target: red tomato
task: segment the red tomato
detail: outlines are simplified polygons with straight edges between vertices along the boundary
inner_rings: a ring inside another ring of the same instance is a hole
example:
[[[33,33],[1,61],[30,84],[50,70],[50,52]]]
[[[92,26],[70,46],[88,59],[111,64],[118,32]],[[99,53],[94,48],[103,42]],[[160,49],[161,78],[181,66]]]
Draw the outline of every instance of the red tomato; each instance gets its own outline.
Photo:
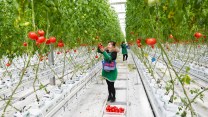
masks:
[[[124,112],[124,108],[119,108],[119,113],[123,113]]]
[[[117,107],[115,106],[112,107],[115,109],[117,109]]]
[[[76,50],[73,51],[76,53]]]
[[[117,107],[115,110],[116,113],[119,113],[119,109]]]
[[[142,42],[141,41],[140,39],[137,39],[137,44]]]
[[[38,35],[34,32],[29,32],[28,35],[29,38],[33,40],[37,40],[38,39]]]
[[[111,108],[111,112],[115,112],[115,108]]]
[[[60,54],[60,52],[57,52],[57,54]]]
[[[38,34],[41,36],[44,36],[45,34],[46,33],[42,30],[38,30]]]
[[[123,111],[124,111],[124,108],[120,107],[119,109]]]
[[[58,43],[58,47],[64,47],[64,43],[60,42]]]
[[[197,39],[201,37],[203,35],[201,33],[197,32],[193,35],[197,38]]]
[[[51,44],[50,39],[46,39],[46,43],[47,45]]]
[[[171,38],[172,40],[173,36],[171,33],[169,37],[170,38]]]
[[[106,111],[109,112],[110,112],[111,108],[109,104],[106,108]]]
[[[27,42],[24,42],[23,45],[24,46],[26,47],[28,45]]]
[[[96,55],[95,58],[98,58],[98,55]]]
[[[56,38],[54,37],[50,37],[49,39],[51,43],[55,43],[56,42]]]
[[[7,63],[6,66],[8,67],[12,64],[9,63]]]
[[[103,45],[100,43],[98,46],[98,48],[103,48]]]
[[[146,44],[151,45],[157,44],[155,43],[157,42],[155,38],[147,38],[146,40]]]
[[[45,42],[46,39],[42,36],[40,38],[39,36],[37,42],[41,44],[41,43]]]

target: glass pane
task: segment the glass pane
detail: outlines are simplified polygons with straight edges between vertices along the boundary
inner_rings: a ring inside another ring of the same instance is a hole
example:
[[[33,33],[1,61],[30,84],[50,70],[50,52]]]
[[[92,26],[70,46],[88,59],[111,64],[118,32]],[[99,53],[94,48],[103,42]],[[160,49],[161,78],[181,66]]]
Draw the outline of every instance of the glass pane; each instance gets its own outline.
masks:
[[[125,36],[125,16],[126,12],[125,14],[126,10],[125,12],[126,5],[125,7],[126,0],[109,0],[109,4],[110,3],[112,8],[116,11],[118,16],[121,28],[121,29]]]

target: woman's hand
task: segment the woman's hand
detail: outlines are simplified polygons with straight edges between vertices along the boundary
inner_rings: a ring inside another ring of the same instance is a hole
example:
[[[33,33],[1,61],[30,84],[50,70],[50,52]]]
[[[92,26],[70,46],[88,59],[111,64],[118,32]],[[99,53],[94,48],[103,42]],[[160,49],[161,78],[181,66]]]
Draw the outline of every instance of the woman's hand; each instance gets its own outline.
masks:
[[[102,47],[100,48],[99,48],[101,52],[104,52],[106,50]]]

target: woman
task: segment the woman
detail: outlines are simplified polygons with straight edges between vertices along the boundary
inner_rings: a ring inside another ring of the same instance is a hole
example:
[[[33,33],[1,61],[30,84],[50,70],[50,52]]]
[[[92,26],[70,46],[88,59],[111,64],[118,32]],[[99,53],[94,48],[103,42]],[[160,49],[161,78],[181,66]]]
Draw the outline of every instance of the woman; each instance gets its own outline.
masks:
[[[128,56],[127,47],[125,43],[124,44],[124,40],[121,45],[123,57],[123,61],[127,60]]]
[[[105,71],[103,68],[102,73],[102,75],[106,80],[108,87],[108,93],[109,93],[108,97],[108,101],[115,102],[116,97],[115,94],[116,96],[115,86],[114,88],[114,83],[117,78],[117,74],[118,74],[116,66],[115,69],[110,71]],[[98,47],[98,52],[103,54],[104,58],[104,61],[106,61],[110,63],[111,62],[116,60],[117,56],[117,52],[119,52],[119,50],[120,49],[116,48],[116,42],[111,41],[107,44],[109,45],[104,49],[103,47],[99,48]]]

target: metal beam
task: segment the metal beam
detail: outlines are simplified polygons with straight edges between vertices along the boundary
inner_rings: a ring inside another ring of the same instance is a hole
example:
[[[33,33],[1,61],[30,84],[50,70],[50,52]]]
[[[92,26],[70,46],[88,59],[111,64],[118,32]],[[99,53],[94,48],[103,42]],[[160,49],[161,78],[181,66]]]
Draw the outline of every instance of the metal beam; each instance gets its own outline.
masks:
[[[126,4],[126,1],[122,1],[124,2],[111,2],[110,5],[117,5]]]
[[[119,14],[125,14],[127,12],[121,11],[115,13]]]

